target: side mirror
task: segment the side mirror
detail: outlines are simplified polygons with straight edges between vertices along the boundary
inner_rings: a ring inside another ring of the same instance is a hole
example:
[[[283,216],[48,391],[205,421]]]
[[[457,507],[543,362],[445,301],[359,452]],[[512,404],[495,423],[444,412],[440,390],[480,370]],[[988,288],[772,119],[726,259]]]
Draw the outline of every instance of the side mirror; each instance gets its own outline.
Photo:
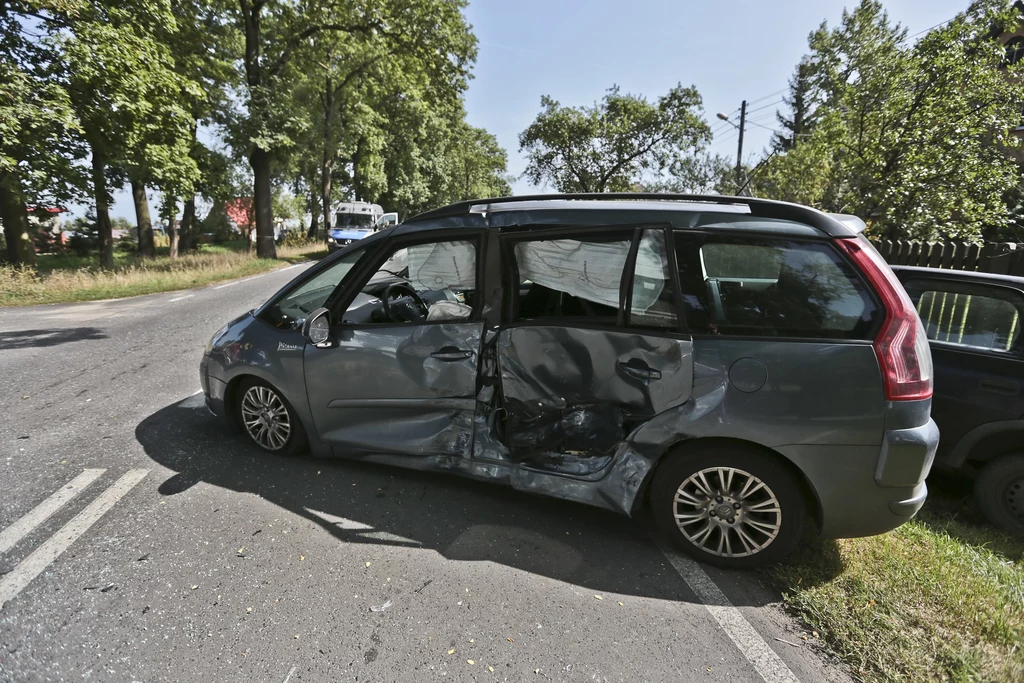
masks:
[[[312,312],[305,320],[303,324],[302,333],[307,341],[315,346],[321,346],[328,343],[330,335],[330,328],[329,311],[325,308],[319,308]]]

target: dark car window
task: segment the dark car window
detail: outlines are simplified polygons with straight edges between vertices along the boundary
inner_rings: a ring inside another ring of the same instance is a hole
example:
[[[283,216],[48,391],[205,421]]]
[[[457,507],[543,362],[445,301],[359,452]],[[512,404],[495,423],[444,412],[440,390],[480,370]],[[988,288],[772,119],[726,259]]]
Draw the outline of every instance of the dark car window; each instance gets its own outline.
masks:
[[[870,339],[870,333],[881,313],[856,271],[828,243],[784,238],[676,232],[676,242],[684,309],[689,327],[693,333],[756,336],[780,336],[801,338]]]
[[[930,340],[971,348],[1005,352],[1012,350],[1020,336],[1022,296],[1008,288],[967,283],[958,283],[945,280],[920,278],[907,281],[905,287],[916,305]]]
[[[324,305],[330,295],[368,250],[363,247],[342,256],[338,260],[279,299],[264,312],[265,320],[278,327],[288,327],[305,318],[308,314]]]

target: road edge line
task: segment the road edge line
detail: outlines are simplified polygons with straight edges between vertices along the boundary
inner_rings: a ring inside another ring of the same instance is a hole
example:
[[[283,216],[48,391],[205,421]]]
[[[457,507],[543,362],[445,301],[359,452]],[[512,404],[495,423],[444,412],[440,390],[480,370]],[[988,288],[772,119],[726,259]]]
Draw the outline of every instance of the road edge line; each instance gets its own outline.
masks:
[[[788,666],[729,600],[718,586],[696,561],[656,540],[656,543],[670,563],[742,654],[766,683],[801,683]]]

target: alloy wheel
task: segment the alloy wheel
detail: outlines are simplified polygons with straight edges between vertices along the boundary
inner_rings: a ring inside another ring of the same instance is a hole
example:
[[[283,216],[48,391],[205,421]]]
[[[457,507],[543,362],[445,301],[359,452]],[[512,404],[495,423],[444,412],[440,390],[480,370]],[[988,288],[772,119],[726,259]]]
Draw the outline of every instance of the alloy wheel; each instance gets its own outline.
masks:
[[[244,393],[241,403],[242,419],[246,430],[253,440],[263,448],[273,451],[279,450],[286,445],[291,434],[292,428],[288,410],[280,396],[267,386],[253,385]]]
[[[683,535],[692,543],[703,551],[719,557],[746,557],[763,551],[778,537],[782,522],[782,510],[778,499],[770,487],[757,477],[741,469],[726,467],[713,467],[697,471],[682,482],[673,497],[673,513],[676,524]]]

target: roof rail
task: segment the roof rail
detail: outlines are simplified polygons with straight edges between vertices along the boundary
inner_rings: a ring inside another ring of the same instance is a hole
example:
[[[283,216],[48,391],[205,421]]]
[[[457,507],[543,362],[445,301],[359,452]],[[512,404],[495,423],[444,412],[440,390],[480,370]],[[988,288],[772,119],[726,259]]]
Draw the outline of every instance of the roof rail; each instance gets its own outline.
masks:
[[[615,201],[629,200],[678,201],[724,205],[744,205],[750,208],[751,214],[760,217],[795,221],[817,228],[834,237],[844,237],[857,234],[856,230],[850,225],[818,210],[798,204],[750,197],[734,196],[665,193],[556,193],[487,198],[463,201],[419,214],[408,219],[406,224],[422,221],[468,215],[474,206],[490,204],[506,204],[526,202],[561,200]]]

